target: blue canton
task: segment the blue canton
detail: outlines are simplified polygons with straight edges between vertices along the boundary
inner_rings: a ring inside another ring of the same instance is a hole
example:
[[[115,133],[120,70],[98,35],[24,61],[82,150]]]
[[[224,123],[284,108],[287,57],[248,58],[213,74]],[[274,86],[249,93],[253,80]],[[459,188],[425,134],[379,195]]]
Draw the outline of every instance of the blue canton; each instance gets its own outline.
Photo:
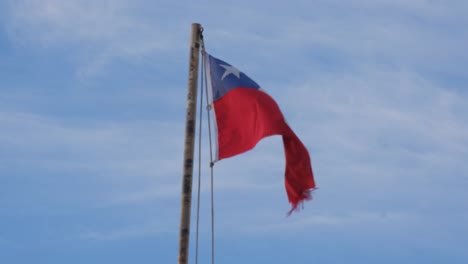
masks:
[[[240,78],[237,77],[235,73],[228,71],[227,66],[233,66],[225,62],[210,55],[208,55],[209,66],[211,78],[213,93],[213,101],[216,101],[229,91],[236,88],[241,87],[246,88],[259,89],[260,87],[258,84],[242,72],[240,72]]]

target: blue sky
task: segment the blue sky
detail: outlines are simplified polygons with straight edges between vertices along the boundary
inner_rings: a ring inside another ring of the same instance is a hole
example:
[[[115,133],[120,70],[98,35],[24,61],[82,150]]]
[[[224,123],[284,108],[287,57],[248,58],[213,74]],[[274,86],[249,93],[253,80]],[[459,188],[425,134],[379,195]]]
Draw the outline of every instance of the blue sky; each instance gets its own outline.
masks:
[[[179,219],[189,35],[192,21],[203,24],[207,51],[243,70],[276,99],[292,127],[309,149],[319,189],[301,212],[285,218],[289,207],[283,185],[284,157],[280,137],[266,138],[251,152],[217,163],[215,169],[216,261],[228,263],[468,263],[468,219],[468,73],[468,22],[466,1],[394,0],[304,1],[180,1],[2,0],[0,6],[0,257],[2,263],[167,263],[177,262]],[[202,182],[200,262],[210,261],[210,231],[208,171],[206,167]],[[194,236],[192,232],[190,262],[194,263]]]

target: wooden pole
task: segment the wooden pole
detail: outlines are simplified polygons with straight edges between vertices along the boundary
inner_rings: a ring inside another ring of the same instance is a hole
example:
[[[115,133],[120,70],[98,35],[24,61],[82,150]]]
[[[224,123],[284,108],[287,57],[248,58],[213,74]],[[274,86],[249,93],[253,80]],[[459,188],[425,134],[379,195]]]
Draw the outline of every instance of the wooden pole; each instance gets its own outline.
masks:
[[[190,228],[191,200],[192,192],[192,185],[193,163],[195,137],[196,115],[197,93],[198,72],[201,34],[202,30],[201,24],[193,23],[191,26],[190,53],[189,62],[188,91],[187,96],[186,119],[185,134],[184,157],[183,164],[182,189],[180,225],[179,247],[178,264],[188,264],[188,259],[189,240]]]

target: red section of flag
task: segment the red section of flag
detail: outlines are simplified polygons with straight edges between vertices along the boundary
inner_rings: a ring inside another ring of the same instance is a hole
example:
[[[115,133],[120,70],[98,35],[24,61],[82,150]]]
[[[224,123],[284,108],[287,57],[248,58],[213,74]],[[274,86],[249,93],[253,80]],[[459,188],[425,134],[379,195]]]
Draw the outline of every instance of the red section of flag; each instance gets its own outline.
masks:
[[[284,145],[286,160],[285,184],[289,202],[293,205],[290,213],[296,209],[305,200],[310,199],[310,190],[315,188],[309,153],[303,144],[285,121],[285,120],[277,104],[267,93],[257,89],[238,87],[229,91],[220,98],[214,102],[214,107],[216,118],[218,134],[218,160],[228,158],[252,149],[262,138],[273,135],[282,135]]]

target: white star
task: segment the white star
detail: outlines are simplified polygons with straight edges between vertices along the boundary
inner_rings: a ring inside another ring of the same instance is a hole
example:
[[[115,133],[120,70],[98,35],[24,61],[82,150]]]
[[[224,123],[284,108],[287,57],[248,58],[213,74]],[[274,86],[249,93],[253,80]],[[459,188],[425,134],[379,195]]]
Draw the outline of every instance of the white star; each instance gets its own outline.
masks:
[[[221,64],[219,65],[225,69],[225,71],[221,79],[222,80],[227,76],[230,74],[231,74],[235,75],[239,80],[240,78],[240,74],[241,72],[236,68],[232,66],[224,65]]]

